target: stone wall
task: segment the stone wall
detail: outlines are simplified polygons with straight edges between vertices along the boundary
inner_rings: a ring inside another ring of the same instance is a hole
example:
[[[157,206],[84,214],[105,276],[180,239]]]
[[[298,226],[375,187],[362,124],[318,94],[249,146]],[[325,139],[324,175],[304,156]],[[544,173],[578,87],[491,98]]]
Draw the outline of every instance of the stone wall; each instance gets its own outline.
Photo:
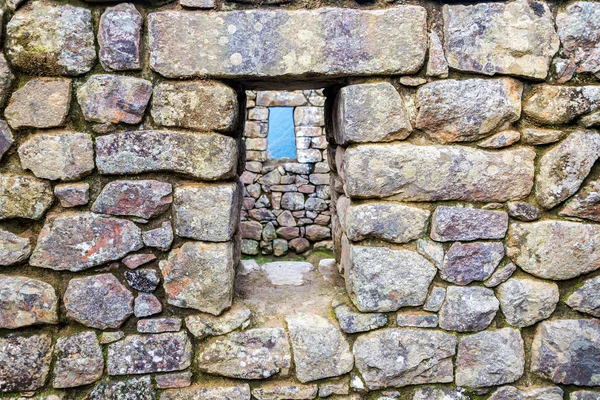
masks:
[[[600,398],[600,280],[599,135],[600,3],[523,1],[457,4],[301,2],[275,7],[265,4],[187,0],[164,4],[109,4],[11,0],[4,4],[0,94],[4,119],[0,124],[0,300],[0,393],[7,398],[114,400],[181,399],[428,399],[552,399],[587,400]],[[242,140],[248,90],[282,89],[325,89],[325,124],[332,204],[332,235],[337,262],[323,262],[320,266],[240,263],[241,243],[240,215],[245,194],[241,177],[248,154]],[[187,8],[216,8],[209,12]]]
[[[330,202],[330,171],[327,159],[327,143],[324,127],[324,108],[325,98],[321,89],[300,91],[247,91],[247,119],[243,136],[246,148],[246,166],[240,179],[244,186],[244,200],[241,218],[242,253],[249,255],[265,254],[284,255],[290,250],[296,253],[306,253],[311,249],[332,249],[330,221],[333,212]],[[296,158],[275,160],[267,152],[269,128],[269,107],[293,107]]]

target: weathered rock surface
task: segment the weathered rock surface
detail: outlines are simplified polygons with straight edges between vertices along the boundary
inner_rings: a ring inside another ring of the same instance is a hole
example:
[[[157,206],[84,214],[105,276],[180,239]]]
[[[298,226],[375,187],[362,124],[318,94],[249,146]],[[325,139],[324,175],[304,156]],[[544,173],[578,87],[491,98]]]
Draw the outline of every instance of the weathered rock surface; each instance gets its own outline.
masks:
[[[523,89],[521,82],[508,78],[502,79],[492,79],[443,80],[427,84],[419,88],[417,95],[417,99],[419,110],[416,121],[417,128],[424,130],[430,137],[443,143],[469,141],[477,140],[487,136],[519,119],[521,111],[521,96]]]
[[[426,12],[424,8],[416,6],[401,6],[382,10],[323,9],[290,11],[286,10],[256,10],[210,13],[184,13],[168,11],[149,14],[148,27],[151,68],[163,76],[174,78],[198,76],[203,77],[300,77],[309,75],[350,76],[369,74],[409,74],[418,71],[423,64],[427,47]],[[264,43],[273,43],[268,52],[264,51]],[[402,54],[398,54],[397,47],[400,42],[403,49]],[[214,37],[224,37],[229,40],[214,41]],[[364,39],[367,34],[371,39],[367,44]],[[279,38],[286,38],[285,45]]]
[[[39,324],[54,324],[58,323],[58,300],[54,288],[49,284],[45,282],[21,276],[14,276],[0,275],[0,328],[14,329],[27,326]]]
[[[115,381],[103,381],[96,385],[92,391],[83,400],[155,400],[155,391],[150,376],[144,376],[125,380]]]
[[[58,75],[79,75],[87,72],[94,66],[96,59],[92,13],[88,10],[66,4],[50,2],[33,2],[17,10],[6,27],[6,38],[5,43],[7,56],[11,64],[24,71],[33,75],[39,74]]]
[[[510,262],[505,265],[497,268],[490,278],[484,282],[484,286],[487,287],[492,288],[497,286],[509,279],[516,270],[516,265]]]
[[[204,180],[215,180],[233,178],[236,172],[238,149],[234,139],[217,134],[206,134],[160,131],[134,131],[103,136],[96,139],[96,163],[100,174],[133,174],[156,171],[166,171],[186,174]]]
[[[418,311],[404,311],[396,313],[396,325],[399,327],[407,327],[430,328],[434,328],[438,326],[438,318],[436,314],[426,312]]]
[[[212,387],[192,386],[187,388],[172,390],[167,390],[161,393],[160,400],[194,400],[198,399],[207,400],[250,400],[250,388],[248,384],[240,384],[235,386],[221,387]]]
[[[227,335],[213,338],[199,344],[197,351],[198,366],[199,370],[212,374],[241,379],[265,379],[275,375],[282,377],[288,376],[291,363],[291,355],[289,342],[285,330],[281,328],[261,328],[259,329],[252,329],[245,332],[234,332]]]
[[[15,79],[15,76],[10,67],[3,53],[0,56],[0,105],[3,106],[5,105],[9,95]],[[0,144],[0,153],[2,153],[2,148],[2,144]]]
[[[159,299],[155,296],[151,294],[147,293],[141,293],[135,298],[134,307],[134,313],[137,318],[141,318],[151,316],[160,313],[162,310],[162,305]]]
[[[91,135],[84,133],[65,132],[56,134],[37,134],[31,137],[20,145],[18,152],[22,167],[32,171],[36,177],[52,180],[76,180],[90,173],[94,168],[94,158],[93,141]]]
[[[112,7],[108,7],[101,17],[98,32],[99,56],[100,62],[105,70],[110,71],[136,70],[142,68],[141,57],[141,47],[140,47],[143,19],[141,15],[134,5],[129,3],[122,3]]]
[[[342,145],[367,142],[385,142],[404,139],[409,136],[412,130],[411,124],[401,96],[390,82],[386,82],[379,83],[351,85],[341,88],[335,100],[333,122],[334,120],[334,135],[337,144]]]
[[[349,240],[354,241],[360,241],[368,238],[379,239],[394,243],[406,243],[422,236],[427,227],[427,222],[431,213],[427,210],[395,203],[388,203],[380,202],[377,203],[351,204],[345,211],[344,221],[346,234]]]
[[[188,81],[184,82],[163,82],[157,85],[154,90],[151,110],[154,121],[162,126],[189,128],[204,131],[230,132],[236,127],[238,116],[238,105],[237,94],[231,87],[216,81]]]
[[[342,301],[341,302],[334,301],[332,305],[336,317],[342,330],[347,333],[354,333],[365,332],[379,328],[387,325],[388,319],[385,314],[377,313],[362,313],[357,311],[351,306]]]
[[[29,238],[19,236],[0,228],[0,266],[7,266],[22,262],[28,258],[31,253],[31,242]]]
[[[442,242],[455,241],[470,241],[480,239],[503,239],[508,228],[508,216],[506,212],[471,208],[454,207],[444,206],[438,206],[433,213],[431,231],[430,235],[433,240]]]
[[[561,388],[554,386],[536,386],[524,388],[519,388],[512,386],[503,386],[493,392],[489,400],[563,400],[564,393]]]
[[[561,50],[561,54],[564,58],[567,64],[565,68],[566,72],[562,77],[561,81],[568,81],[574,73],[590,73],[597,74],[600,70],[600,36],[598,32],[600,29],[600,6],[594,2],[580,1],[571,4],[556,15],[556,24],[559,37],[562,45]]]
[[[145,246],[152,247],[156,248],[162,251],[166,251],[170,249],[173,241],[174,237],[172,226],[169,221],[164,221],[160,227],[143,232],[142,233],[142,238]]]
[[[133,314],[133,294],[115,278],[114,274],[106,273],[82,278],[75,278],[70,280],[63,299],[68,316],[85,325],[96,329],[118,328],[127,318]]]
[[[412,400],[471,400],[467,395],[463,393],[464,389],[457,388],[455,389],[451,388],[431,387],[427,387],[423,388],[418,388],[414,393]]]
[[[507,322],[513,326],[522,327],[530,326],[540,321],[549,317],[554,311],[559,300],[559,294],[558,285],[537,279],[513,277],[503,283],[498,287],[497,292],[501,308]]]
[[[89,183],[82,182],[78,183],[67,183],[54,185],[54,194],[59,200],[62,207],[69,208],[88,204],[89,200],[89,191],[90,187]]]
[[[155,376],[155,380],[158,388],[161,389],[176,388],[187,387],[191,386],[192,375],[192,371],[187,371],[183,372],[177,372],[160,375]]]
[[[196,338],[201,339],[208,336],[218,336],[226,334],[240,328],[245,329],[250,323],[251,312],[246,306],[235,304],[230,309],[218,317],[208,314],[198,314],[187,316],[185,320],[186,327]]]
[[[67,270],[75,272],[91,268],[112,261],[118,260],[130,252],[138,250],[143,247],[140,230],[133,222],[89,212],[73,212],[61,214],[55,217],[47,219],[44,226],[39,235],[36,247],[31,255],[30,264],[37,267],[48,268],[60,271]]]
[[[539,171],[536,178],[536,196],[539,204],[546,209],[552,208],[574,194],[579,188],[582,182],[586,178],[595,162],[600,156],[600,134],[594,131],[576,131],[570,135],[559,144],[552,148],[543,155],[539,163]]]
[[[434,286],[431,290],[423,307],[423,310],[433,312],[438,312],[440,309],[445,299],[446,293],[446,288],[438,286]]]
[[[541,145],[553,143],[559,141],[563,137],[565,132],[561,130],[550,129],[532,128],[525,128],[522,130],[521,141],[522,144],[531,145]]]
[[[104,187],[91,207],[91,211],[99,213],[115,215],[135,216],[146,219],[150,219],[165,212],[170,207],[172,200],[172,187],[170,183],[153,180],[119,180],[110,182]]]
[[[569,399],[572,400],[596,400],[600,399],[600,393],[595,391],[579,390],[577,391],[571,392],[570,395]]]
[[[292,345],[296,374],[299,381],[303,383],[343,375],[351,371],[354,364],[354,359],[347,342],[338,328],[325,318],[314,314],[298,313],[286,318],[287,325]]]
[[[459,342],[456,363],[456,385],[476,388],[489,387],[513,382],[517,380],[523,375],[525,363],[524,343],[519,330],[510,328],[496,329],[462,337]]]
[[[141,333],[154,333],[173,332],[177,332],[181,330],[182,322],[182,318],[173,318],[166,317],[162,318],[144,319],[137,321],[137,331]]]
[[[14,142],[14,137],[6,122],[0,119],[0,161],[12,145]],[[1,69],[0,72],[1,75]],[[1,91],[1,86],[0,89]]]
[[[353,349],[356,364],[369,390],[428,383],[445,383],[452,382],[454,378],[452,359],[456,351],[456,339],[454,335],[435,330],[415,329],[398,329],[390,328],[369,333],[358,337],[355,342]]]
[[[20,336],[6,337],[0,338],[0,392],[29,391],[37,390],[43,386],[49,373],[52,356],[52,338],[47,334],[40,334],[27,337]]]
[[[529,148],[492,152],[463,147],[433,146],[417,146],[410,144],[397,143],[384,145],[370,144],[347,148],[345,152],[343,170],[346,194],[353,198],[384,197],[392,196],[396,200],[423,201],[456,200],[475,201],[502,201],[519,199],[528,195],[533,187],[534,165],[535,152]],[[369,175],[363,172],[370,171]]]
[[[292,400],[313,399],[317,396],[319,388],[316,384],[309,385],[298,384],[291,382],[274,382],[272,383],[267,383],[252,389],[252,397],[258,400]]]
[[[537,327],[531,350],[531,371],[556,383],[584,386],[596,386],[600,384],[600,360],[597,356],[600,352],[600,321],[589,319],[585,320],[555,320],[542,322]]]
[[[127,256],[120,261],[130,269],[135,269],[141,266],[156,260],[156,256],[151,253],[141,253],[137,254],[132,254]]]
[[[165,333],[146,335],[130,335],[119,341],[108,345],[108,375],[142,374],[183,370],[191,365],[192,357],[192,344],[186,332],[182,331],[175,333]]]
[[[546,78],[551,60],[560,47],[559,38],[555,31],[552,12],[545,3],[538,2],[531,4],[526,1],[517,1],[509,3],[486,3],[471,5],[445,5],[443,10],[444,18],[444,32],[446,56],[450,67],[459,70],[480,73],[488,75],[505,74],[541,79]]]
[[[104,74],[91,76],[77,91],[77,98],[85,119],[89,121],[101,123],[121,123],[136,124],[140,122],[152,94],[152,82],[134,77]]]
[[[474,281],[483,281],[490,277],[504,256],[505,253],[503,244],[496,242],[483,242],[463,243],[457,242],[452,245],[446,254],[443,265],[440,271],[440,275],[443,280],[459,285],[467,285]]]
[[[144,292],[151,292],[155,291],[159,284],[160,280],[159,273],[154,269],[146,268],[141,269],[137,269],[132,271],[125,271],[125,275],[127,282],[133,289]]]
[[[13,93],[5,110],[5,117],[9,125],[14,129],[27,128],[47,128],[58,127],[64,125],[70,108],[72,80],[63,78],[34,78],[29,81],[19,89]]]
[[[441,243],[437,243],[430,240],[424,239],[418,239],[417,242],[417,251],[431,261],[438,269],[442,267],[444,257],[445,253],[443,245]]]
[[[565,302],[568,306],[575,310],[589,314],[594,316],[600,318],[600,277],[595,277],[583,281],[583,284],[572,293],[569,296]]]
[[[507,255],[516,264],[528,273],[544,279],[567,280],[600,268],[600,229],[597,225],[555,220],[549,220],[530,223],[511,223],[509,230],[508,239],[506,243]]]
[[[215,315],[219,315],[232,304],[234,274],[239,260],[239,253],[232,242],[217,243],[203,242],[186,242],[183,246],[170,252],[168,259],[159,264],[163,277],[163,286],[168,299],[168,303],[179,307],[192,308]]]
[[[56,360],[54,368],[54,375],[53,386],[56,388],[69,388],[89,384],[101,378],[104,368],[104,359],[102,351],[95,332],[91,331],[86,331],[78,334],[61,337],[57,340],[55,350]]]
[[[485,148],[496,149],[506,147],[511,145],[519,141],[521,137],[520,132],[513,130],[505,130],[491,136],[483,141],[478,143],[477,146]]]
[[[396,311],[401,307],[422,305],[425,301],[429,286],[436,274],[436,267],[416,252],[405,250],[393,250],[382,247],[369,247],[349,245],[348,256],[342,261],[344,270],[347,290],[354,305],[362,312],[385,312]]]
[[[539,85],[535,85],[523,100],[523,113],[527,116],[543,124],[566,124],[583,115],[600,109],[600,86],[557,86],[545,84]]]
[[[28,176],[9,174],[0,174],[0,220],[4,219],[15,218],[40,219],[53,202],[53,195],[51,185],[46,181]]]
[[[442,329],[461,332],[481,331],[487,328],[494,318],[499,308],[499,302],[495,296],[493,290],[487,288],[475,286],[459,287],[461,286],[451,286],[446,289],[446,294],[444,302],[439,312],[439,325]]]
[[[586,182],[581,188],[565,205],[558,215],[563,215],[588,219],[596,222],[600,222],[600,179],[596,178]]]
[[[197,240],[221,242],[231,240],[238,227],[242,200],[242,184],[234,183],[202,184],[187,184],[176,187],[174,194],[174,218],[176,234],[181,237],[191,238]]]
[[[508,202],[507,205],[507,211],[509,216],[520,221],[529,222],[537,220],[541,218],[541,212],[539,208],[531,204],[524,202]]]

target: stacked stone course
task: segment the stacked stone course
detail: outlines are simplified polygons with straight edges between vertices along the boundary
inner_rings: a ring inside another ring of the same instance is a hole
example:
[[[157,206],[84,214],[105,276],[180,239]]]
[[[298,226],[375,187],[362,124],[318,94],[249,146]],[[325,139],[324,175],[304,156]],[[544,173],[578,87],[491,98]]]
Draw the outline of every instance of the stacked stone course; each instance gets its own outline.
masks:
[[[0,394],[7,398],[46,400],[175,400],[392,399],[587,400],[600,398],[600,202],[599,198],[600,116],[600,2],[551,3],[521,0],[493,3],[359,6],[346,8],[219,4],[187,0],[160,6],[11,0],[6,3],[0,67],[0,210]],[[270,170],[264,159],[264,118],[269,99],[258,94],[289,84],[302,101],[298,113],[324,107],[325,142],[320,121],[309,127],[319,133],[304,142],[298,161]],[[311,225],[331,235],[336,260],[318,265],[240,262],[241,249],[255,239],[261,252],[276,251],[276,239],[310,238]],[[295,227],[254,217],[257,202],[276,204],[275,185],[291,185],[298,190],[281,194],[279,218],[289,210]],[[307,214],[320,203],[333,208],[330,222],[326,208],[313,218]],[[315,185],[315,193],[302,193],[301,186]],[[248,238],[253,219],[256,239]]]

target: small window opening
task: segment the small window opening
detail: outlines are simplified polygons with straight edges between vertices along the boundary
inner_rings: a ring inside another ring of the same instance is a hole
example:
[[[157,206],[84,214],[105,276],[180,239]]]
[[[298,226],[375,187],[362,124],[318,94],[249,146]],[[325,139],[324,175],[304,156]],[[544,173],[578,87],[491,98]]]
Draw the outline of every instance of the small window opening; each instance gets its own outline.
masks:
[[[269,107],[268,128],[269,131],[267,144],[268,158],[272,160],[289,159],[296,159],[296,144],[294,126],[294,107]]]

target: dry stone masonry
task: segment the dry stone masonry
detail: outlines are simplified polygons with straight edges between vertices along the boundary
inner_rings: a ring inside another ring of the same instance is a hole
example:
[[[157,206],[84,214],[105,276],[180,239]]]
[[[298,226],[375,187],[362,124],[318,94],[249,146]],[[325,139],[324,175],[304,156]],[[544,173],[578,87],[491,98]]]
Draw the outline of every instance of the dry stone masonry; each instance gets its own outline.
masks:
[[[224,0],[103,1],[6,0],[1,9],[0,112],[0,397],[9,399],[58,400],[310,400],[600,400],[600,47],[600,2],[518,0],[495,2],[382,1]],[[275,161],[269,157],[269,107],[294,107],[296,158]],[[290,252],[308,256],[310,261],[282,262],[277,258]],[[242,255],[275,255],[269,264],[240,259]],[[314,261],[315,253],[331,250],[334,258]]]

